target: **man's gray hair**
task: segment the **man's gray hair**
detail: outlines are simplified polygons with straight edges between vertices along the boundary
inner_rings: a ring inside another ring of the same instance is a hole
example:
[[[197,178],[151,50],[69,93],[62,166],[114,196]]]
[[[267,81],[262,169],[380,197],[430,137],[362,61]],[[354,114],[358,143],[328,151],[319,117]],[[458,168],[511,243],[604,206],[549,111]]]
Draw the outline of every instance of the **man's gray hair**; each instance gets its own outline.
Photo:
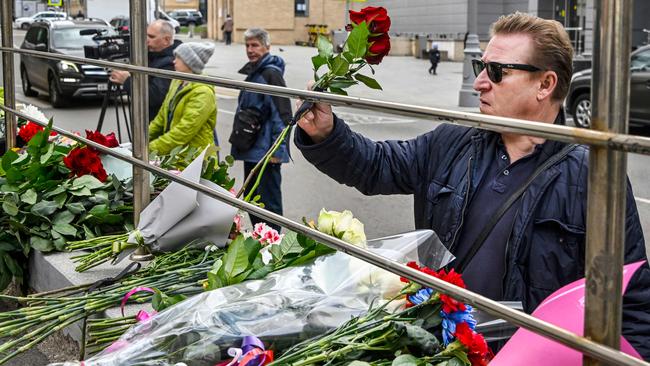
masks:
[[[153,21],[151,24],[154,25],[158,25],[158,28],[161,34],[170,36],[173,41],[175,31],[173,27],[170,22],[167,21],[162,19],[158,19]]]
[[[244,35],[244,39],[246,40],[254,38],[258,40],[264,45],[268,48],[271,44],[271,40],[270,35],[265,29],[261,28],[250,28],[245,31]]]

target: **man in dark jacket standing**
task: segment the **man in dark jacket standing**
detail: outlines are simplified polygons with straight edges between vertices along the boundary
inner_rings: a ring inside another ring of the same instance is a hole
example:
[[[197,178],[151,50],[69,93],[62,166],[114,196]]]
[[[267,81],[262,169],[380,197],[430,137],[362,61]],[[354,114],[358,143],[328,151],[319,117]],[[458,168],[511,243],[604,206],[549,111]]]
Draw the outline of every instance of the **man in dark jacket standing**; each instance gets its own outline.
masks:
[[[148,67],[174,71],[174,57],[173,50],[182,43],[174,38],[174,30],[169,22],[162,20],[156,20],[147,27]],[[149,108],[148,107],[149,122],[156,116],[169,89],[171,79],[150,75],[148,78],[148,88]],[[131,80],[129,72],[120,70],[111,70],[110,81],[117,84],[122,84],[127,92],[131,94]]]
[[[541,138],[509,133],[497,133],[454,125],[442,125],[433,131],[407,141],[374,142],[354,132],[324,104],[317,104],[298,123],[294,141],[307,160],[339,182],[355,187],[365,194],[414,194],[415,227],[419,229],[433,229],[457,258],[451,265],[462,272],[468,289],[495,300],[521,301],[526,312],[532,312],[542,300],[561,287],[584,276],[585,240],[589,147],[566,144]],[[472,61],[477,78],[473,86],[480,94],[480,111],[484,114],[551,123],[564,123],[562,103],[568,91],[572,72],[572,47],[568,35],[558,22],[520,13],[502,17],[493,25],[493,35],[481,60]],[[646,360],[650,355],[647,339],[650,320],[650,277],[638,277],[646,283],[637,283],[624,295],[623,334]],[[625,264],[646,259],[644,239],[632,190],[628,184],[627,200]],[[539,168],[539,172],[522,195],[499,216],[497,212]],[[496,222],[486,231],[483,226],[497,216]],[[426,264],[426,255],[420,258]]]
[[[429,52],[429,58],[431,65],[430,70],[429,68],[429,73],[435,75],[437,74],[436,70],[441,57],[440,52],[438,49],[438,45],[435,43],[433,43]]]
[[[290,100],[284,97],[271,96],[247,91],[242,91],[239,96],[235,119],[240,118],[242,114],[258,115],[261,127],[253,144],[248,148],[239,148],[233,144],[231,154],[236,160],[243,160],[245,176],[247,177],[281,133],[285,126],[291,121],[292,115]],[[271,45],[270,36],[266,30],[259,28],[250,28],[245,33],[246,52],[249,61],[239,72],[248,76],[244,80],[257,83],[280,86],[286,86],[283,76],[285,64],[281,57],[269,54]],[[287,144],[284,140],[280,147],[271,158],[264,172],[259,186],[256,193],[260,195],[266,209],[278,214],[282,215],[281,170],[281,164],[289,161]],[[260,222],[259,218],[251,215],[251,220],[253,224]],[[278,225],[270,224],[274,229],[279,230]],[[252,182],[247,189],[251,188]]]

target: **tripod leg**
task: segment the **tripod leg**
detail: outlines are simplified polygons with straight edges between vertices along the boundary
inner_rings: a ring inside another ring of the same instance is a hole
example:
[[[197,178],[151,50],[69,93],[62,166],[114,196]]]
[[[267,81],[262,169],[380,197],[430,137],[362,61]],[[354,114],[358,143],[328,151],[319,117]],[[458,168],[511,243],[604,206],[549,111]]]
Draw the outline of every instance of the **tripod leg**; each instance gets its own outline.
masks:
[[[130,98],[128,93],[126,93],[122,88],[122,95],[125,95],[126,95],[127,101],[126,107],[123,102],[122,105],[122,111],[125,123],[125,127],[127,135],[129,141],[133,141],[132,140],[130,125],[130,121],[129,117],[130,113]],[[127,115],[127,107],[129,111]],[[122,100],[122,96],[120,98],[121,102]]]
[[[106,110],[109,102],[112,86],[113,87],[112,83],[109,81],[107,84],[107,90],[104,96],[104,98],[102,104],[101,110],[96,129],[96,131],[101,132],[103,125],[104,119],[106,114]]]
[[[116,121],[118,136],[118,141],[122,141],[121,131],[120,122],[119,108],[118,101],[120,93],[118,88],[115,91],[114,107],[115,111]]]

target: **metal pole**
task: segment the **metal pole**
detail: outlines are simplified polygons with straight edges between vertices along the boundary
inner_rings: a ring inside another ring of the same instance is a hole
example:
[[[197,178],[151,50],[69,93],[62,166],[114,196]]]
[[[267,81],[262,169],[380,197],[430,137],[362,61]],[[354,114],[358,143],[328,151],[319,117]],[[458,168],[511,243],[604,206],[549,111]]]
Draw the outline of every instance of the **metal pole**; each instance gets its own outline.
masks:
[[[57,60],[63,60],[111,68],[119,68],[132,72],[158,76],[166,78],[198,82],[240,90],[244,90],[276,96],[304,99],[308,101],[329,103],[335,106],[353,107],[405,116],[420,118],[427,118],[433,121],[446,122],[498,132],[514,133],[546,138],[564,142],[579,143],[642,154],[650,155],[650,138],[646,137],[608,132],[509,118],[409,104],[340,95],[241,81],[227,78],[177,72],[168,70],[148,68],[126,64],[44,52],[0,47],[0,52],[10,52]]]
[[[15,108],[16,104],[15,99],[14,60],[14,54],[10,52],[4,52],[2,56],[4,95],[4,104],[8,107]],[[2,46],[8,48],[13,48],[13,18],[12,20],[14,0],[6,0],[2,2]],[[16,117],[13,113],[5,113],[5,132],[6,146],[7,150],[16,146],[16,134],[17,132]]]
[[[148,78],[146,74],[136,72],[131,75],[132,81],[132,89],[131,122],[133,126],[133,154],[136,159],[148,163]],[[131,35],[131,63],[136,66],[147,66],[147,53],[146,38],[147,0],[130,0]],[[148,172],[136,166],[133,166],[134,206],[134,225],[138,224],[141,211],[149,204],[150,196],[150,185]],[[132,256],[132,260],[150,260],[153,256],[146,251],[144,247],[140,247]]]
[[[478,27],[477,22],[478,5],[477,0],[468,0],[468,34],[464,50],[463,81],[461,89],[459,93],[459,106],[464,107],[479,107],[479,93],[473,89],[473,84],[475,80],[475,76],[472,68],[471,61],[481,57],[482,53],[478,36]]]
[[[626,205],[626,175],[627,153],[618,151],[613,151],[600,147],[590,147],[589,181],[586,247],[586,287],[584,335],[588,338],[616,349],[620,346],[622,315],[622,271],[624,252]],[[632,16],[632,2],[627,0],[601,0],[596,12],[596,24],[600,24],[594,48],[592,91],[592,128],[605,132],[626,133],[628,129],[629,72]],[[584,365],[593,366],[606,364],[585,355]]]
[[[593,341],[582,337],[520,311],[512,309],[500,303],[451,284],[365,249],[348,243],[286,218],[234,197],[228,193],[223,193],[175,175],[165,170],[129,156],[123,155],[97,143],[57,127],[52,129],[62,135],[92,147],[101,152],[143,168],[153,173],[205,194],[210,197],[226,203],[260,217],[268,222],[276,223],[288,229],[308,236],[339,251],[343,252],[421,284],[452,296],[459,300],[470,304],[500,318],[508,320],[514,324],[561,343],[584,353],[589,354],[610,364],[636,366],[650,366],[646,362],[632,357],[619,351],[599,345]],[[48,121],[32,120],[45,127]],[[16,111],[19,116],[26,118],[32,118]],[[0,109],[7,111],[6,107],[0,105]]]

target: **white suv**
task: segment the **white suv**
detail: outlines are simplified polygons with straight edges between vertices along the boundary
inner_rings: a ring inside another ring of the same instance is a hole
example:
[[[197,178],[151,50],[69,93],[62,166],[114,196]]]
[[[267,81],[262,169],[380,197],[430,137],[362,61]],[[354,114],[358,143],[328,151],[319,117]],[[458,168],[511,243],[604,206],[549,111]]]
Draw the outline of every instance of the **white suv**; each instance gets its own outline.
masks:
[[[58,20],[67,19],[67,14],[63,12],[45,11],[44,12],[40,12],[33,15],[29,17],[25,17],[17,18],[14,23],[15,28],[25,29],[24,30],[28,29],[31,24],[37,21],[49,19],[50,20]]]

